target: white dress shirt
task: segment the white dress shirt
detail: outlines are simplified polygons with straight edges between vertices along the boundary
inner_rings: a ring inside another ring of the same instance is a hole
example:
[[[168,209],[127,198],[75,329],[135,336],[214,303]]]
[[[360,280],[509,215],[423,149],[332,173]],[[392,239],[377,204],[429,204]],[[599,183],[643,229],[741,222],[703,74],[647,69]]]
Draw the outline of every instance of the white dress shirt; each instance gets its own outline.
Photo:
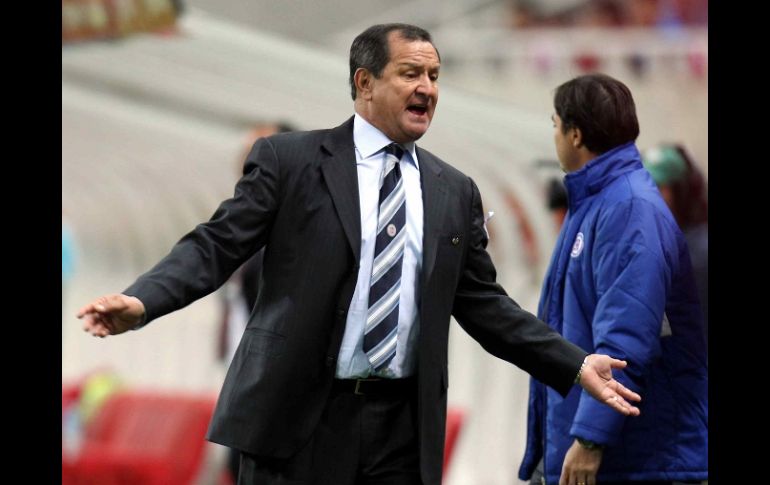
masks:
[[[346,326],[337,362],[336,378],[354,378],[374,375],[392,378],[401,378],[413,375],[416,367],[416,348],[419,329],[419,285],[422,263],[423,219],[423,205],[419,166],[414,142],[400,145],[406,150],[400,165],[406,200],[406,225],[407,235],[402,266],[396,355],[387,367],[375,373],[363,349],[364,330],[367,318],[370,283],[375,246],[379,205],[379,190],[386,159],[384,148],[393,142],[384,134],[356,113],[354,117],[353,137],[356,157],[361,221],[361,258],[356,286],[346,320]]]

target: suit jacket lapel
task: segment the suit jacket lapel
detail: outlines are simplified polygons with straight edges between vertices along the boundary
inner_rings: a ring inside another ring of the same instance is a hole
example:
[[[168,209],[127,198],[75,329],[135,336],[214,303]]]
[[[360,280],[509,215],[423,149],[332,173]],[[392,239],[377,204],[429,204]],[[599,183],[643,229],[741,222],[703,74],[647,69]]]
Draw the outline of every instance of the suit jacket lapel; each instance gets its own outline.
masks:
[[[322,143],[322,147],[330,157],[321,163],[321,169],[335,207],[354,255],[355,261],[360,261],[361,235],[360,210],[356,161],[353,140],[353,116],[343,124],[331,130]]]
[[[329,156],[321,165],[322,172],[356,261],[360,261],[361,237],[360,210],[356,161],[353,140],[353,116],[343,124],[331,130],[322,143],[322,147]],[[422,288],[428,282],[434,266],[440,229],[444,218],[446,190],[441,175],[442,169],[429,153],[417,147],[422,187],[424,219],[423,224],[423,253]]]
[[[424,219],[423,224],[423,255],[422,288],[426,288],[434,266],[436,256],[439,233],[444,221],[445,200],[447,193],[444,183],[441,177],[441,168],[428,153],[417,147],[418,157],[421,168],[420,172],[422,185]]]

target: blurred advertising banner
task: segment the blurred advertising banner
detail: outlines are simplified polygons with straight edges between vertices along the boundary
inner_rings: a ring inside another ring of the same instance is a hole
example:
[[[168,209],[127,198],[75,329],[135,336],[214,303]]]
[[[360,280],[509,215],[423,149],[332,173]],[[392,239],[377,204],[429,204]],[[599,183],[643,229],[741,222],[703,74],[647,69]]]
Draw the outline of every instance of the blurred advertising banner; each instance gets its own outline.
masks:
[[[140,32],[157,31],[173,27],[180,10],[180,0],[62,0],[62,44],[78,41],[117,38]]]

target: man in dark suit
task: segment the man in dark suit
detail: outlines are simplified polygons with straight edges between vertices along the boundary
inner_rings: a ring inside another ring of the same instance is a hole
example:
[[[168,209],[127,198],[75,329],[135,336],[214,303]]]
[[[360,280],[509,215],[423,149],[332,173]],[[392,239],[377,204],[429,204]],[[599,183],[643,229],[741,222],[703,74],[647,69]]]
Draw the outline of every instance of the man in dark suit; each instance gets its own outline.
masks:
[[[406,24],[372,26],[356,38],[351,46],[350,77],[356,115],[334,129],[280,134],[257,140],[247,159],[247,167],[233,197],[223,202],[208,222],[199,225],[177,243],[169,254],[122,293],[100,297],[79,310],[86,332],[102,337],[136,329],[213,291],[248,257],[264,246],[263,284],[242,340],[226,377],[207,436],[211,440],[243,451],[239,484],[440,484],[447,395],[447,340],[450,315],[491,354],[511,362],[566,395],[576,381],[595,397],[623,414],[639,414],[625,399],[640,399],[612,378],[612,370],[626,365],[605,355],[587,355],[516,304],[495,281],[496,273],[487,251],[480,193],[471,179],[413,143],[428,130],[438,98],[439,56],[427,31]]]

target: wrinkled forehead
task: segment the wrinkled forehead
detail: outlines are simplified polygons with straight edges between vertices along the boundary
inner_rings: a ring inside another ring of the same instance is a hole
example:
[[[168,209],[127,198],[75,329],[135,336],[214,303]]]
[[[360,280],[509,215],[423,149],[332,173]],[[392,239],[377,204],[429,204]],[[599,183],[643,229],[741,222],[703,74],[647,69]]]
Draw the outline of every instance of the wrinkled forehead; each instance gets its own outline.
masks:
[[[393,60],[395,55],[400,51],[419,51],[432,56],[438,62],[440,62],[440,57],[438,50],[432,42],[418,38],[412,39],[404,37],[402,32],[396,30],[390,32],[388,35],[388,47],[390,58],[389,60]]]
[[[391,42],[389,52],[389,58],[388,63],[397,66],[401,65],[417,67],[424,67],[433,70],[438,70],[440,66],[440,60],[437,54],[435,47],[429,42],[421,40],[407,40],[399,39]]]

